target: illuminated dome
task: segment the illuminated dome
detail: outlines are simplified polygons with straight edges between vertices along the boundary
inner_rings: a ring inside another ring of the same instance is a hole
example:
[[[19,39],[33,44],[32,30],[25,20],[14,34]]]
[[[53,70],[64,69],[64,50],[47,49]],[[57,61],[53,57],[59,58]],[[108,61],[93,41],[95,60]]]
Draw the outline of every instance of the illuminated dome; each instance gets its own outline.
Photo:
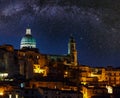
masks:
[[[23,48],[36,48],[36,40],[32,37],[31,33],[31,29],[26,29],[26,34],[21,40],[20,48],[22,49]]]

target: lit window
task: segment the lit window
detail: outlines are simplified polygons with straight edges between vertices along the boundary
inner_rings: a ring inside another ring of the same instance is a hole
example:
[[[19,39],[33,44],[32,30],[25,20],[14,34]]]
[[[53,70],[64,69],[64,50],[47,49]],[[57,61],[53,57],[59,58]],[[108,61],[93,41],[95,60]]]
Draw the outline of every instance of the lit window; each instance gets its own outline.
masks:
[[[2,92],[0,92],[0,96],[1,96],[5,93]]]
[[[16,94],[16,98],[18,98],[18,94]]]
[[[113,92],[113,90],[111,86],[106,86],[107,89],[109,94],[112,94]]]
[[[48,96],[45,96],[45,98],[48,98]]]
[[[9,94],[9,98],[12,98],[12,96],[13,95]]]

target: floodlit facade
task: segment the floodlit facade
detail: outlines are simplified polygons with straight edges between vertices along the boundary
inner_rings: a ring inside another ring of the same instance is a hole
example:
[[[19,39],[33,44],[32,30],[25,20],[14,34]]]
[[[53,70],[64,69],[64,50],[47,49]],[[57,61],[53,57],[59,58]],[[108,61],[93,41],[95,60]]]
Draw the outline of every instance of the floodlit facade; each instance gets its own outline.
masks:
[[[120,68],[114,68],[111,66],[105,67],[107,68],[101,67],[95,67],[85,66],[81,65],[80,68],[81,71],[80,76],[81,76],[80,79],[81,83],[84,84],[92,84],[90,83],[94,84],[95,83],[100,84],[103,85],[101,84],[106,85],[112,85],[113,86],[120,85]]]
[[[84,86],[82,87],[83,91],[82,89],[83,97],[84,98],[110,98],[110,96],[107,89],[103,87],[89,86]]]

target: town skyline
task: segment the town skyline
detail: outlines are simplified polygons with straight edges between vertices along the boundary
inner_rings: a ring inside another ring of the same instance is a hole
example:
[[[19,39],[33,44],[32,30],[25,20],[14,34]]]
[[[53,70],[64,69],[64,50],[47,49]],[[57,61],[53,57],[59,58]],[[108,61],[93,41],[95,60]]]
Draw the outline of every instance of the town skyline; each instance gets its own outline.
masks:
[[[120,16],[120,1],[106,0],[42,0],[0,0],[0,98],[120,98]]]

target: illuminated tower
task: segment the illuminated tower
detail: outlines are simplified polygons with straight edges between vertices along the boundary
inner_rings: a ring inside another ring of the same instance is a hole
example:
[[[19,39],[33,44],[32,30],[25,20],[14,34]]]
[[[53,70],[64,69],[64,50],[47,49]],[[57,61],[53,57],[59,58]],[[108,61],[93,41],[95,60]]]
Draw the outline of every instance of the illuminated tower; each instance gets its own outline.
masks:
[[[71,36],[68,44],[68,55],[70,55],[71,60],[71,64],[75,66],[77,66],[77,56],[76,43],[73,37],[74,36]]]
[[[31,30],[32,29],[27,28],[26,30],[26,34],[25,35],[21,40],[20,49],[25,48],[36,48],[36,40],[32,37]]]

